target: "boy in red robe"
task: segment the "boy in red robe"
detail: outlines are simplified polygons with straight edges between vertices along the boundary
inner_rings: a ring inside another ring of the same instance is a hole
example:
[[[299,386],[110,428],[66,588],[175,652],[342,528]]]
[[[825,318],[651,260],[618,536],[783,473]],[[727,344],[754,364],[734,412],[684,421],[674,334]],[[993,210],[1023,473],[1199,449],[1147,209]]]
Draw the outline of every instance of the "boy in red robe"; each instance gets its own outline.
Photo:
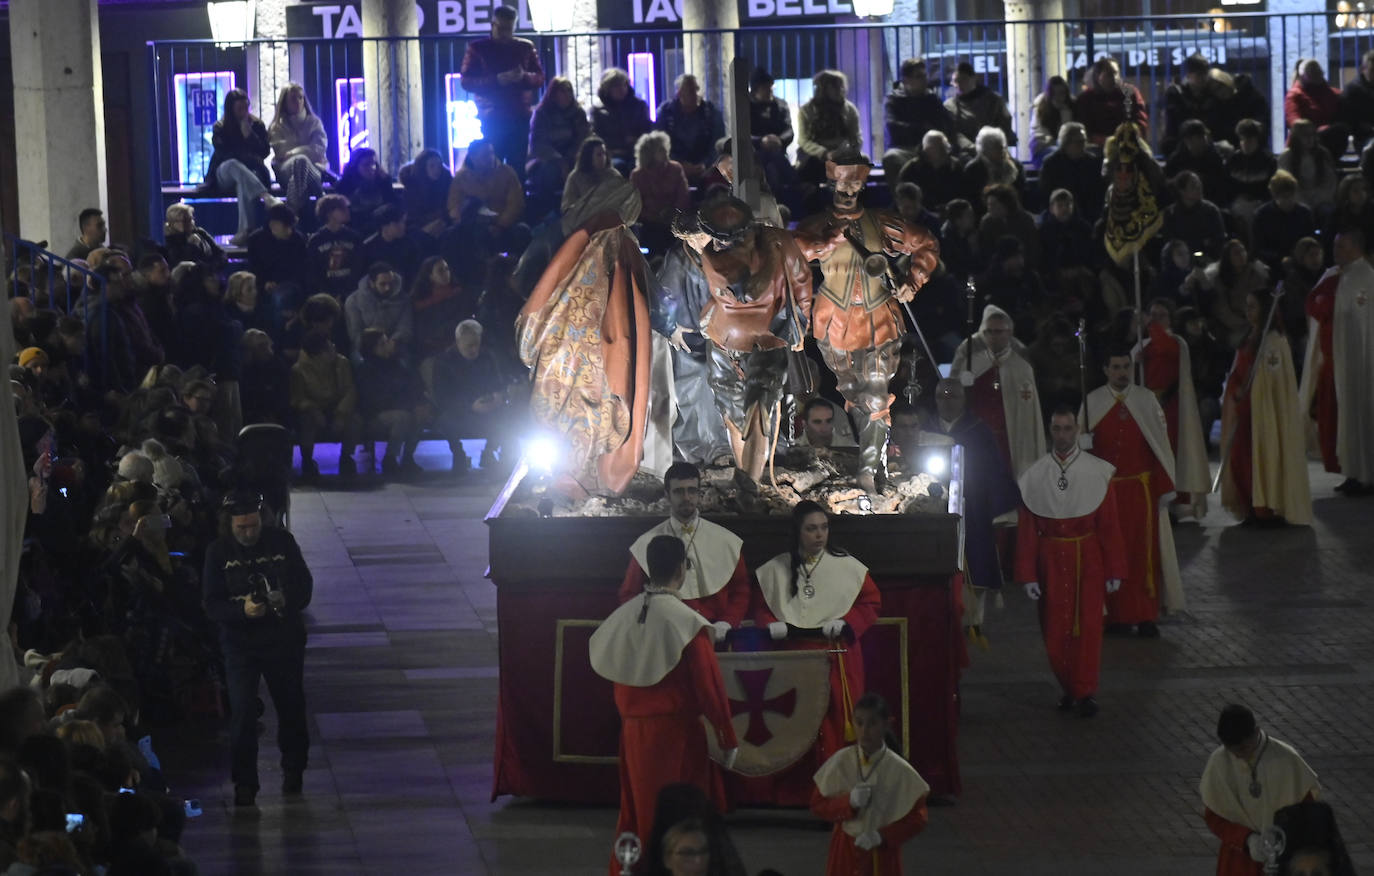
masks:
[[[1209,757],[1200,784],[1206,824],[1221,842],[1216,872],[1217,876],[1264,876],[1267,854],[1262,838],[1264,831],[1272,825],[1275,813],[1286,806],[1316,798],[1320,787],[1315,773],[1290,745],[1269,735],[1258,726],[1252,711],[1243,705],[1231,704],[1222,709],[1216,733],[1221,744]]]
[[[1172,610],[1182,609],[1182,592],[1171,528],[1160,498],[1174,492],[1175,465],[1164,415],[1154,392],[1131,383],[1132,357],[1128,349],[1109,350],[1104,369],[1109,382],[1088,394],[1083,418],[1092,434],[1091,448],[1096,456],[1116,468],[1111,484],[1111,496],[1123,535],[1131,533],[1124,541],[1127,565],[1121,588],[1106,599],[1108,630],[1136,626],[1141,637],[1159,637],[1158,620],[1162,603]]]
[[[679,594],[685,604],[705,617],[712,625],[712,636],[716,642],[722,642],[731,629],[739,626],[748,611],[751,598],[751,578],[741,555],[742,540],[722,526],[702,519],[698,513],[701,473],[691,462],[677,462],[670,466],[664,476],[664,485],[671,512],[670,518],[642,535],[630,548],[632,557],[619,592],[620,602],[627,602],[642,591],[647,580],[647,547],[654,538],[663,535],[676,536],[686,547],[686,578]]]
[[[1107,593],[1116,592],[1127,570],[1115,506],[1110,496],[1113,466],[1079,448],[1077,420],[1071,408],[1061,407],[1051,415],[1052,451],[1028,469],[1019,480],[1024,505],[1020,511],[1015,577],[1031,599],[1039,602],[1041,629],[1051,666],[1064,692],[1058,707],[1065,711],[1077,708],[1082,717],[1091,717],[1099,711],[1095,698],[1100,670],[1104,600]]]
[[[834,824],[826,869],[827,876],[898,876],[902,875],[901,846],[924,828],[928,820],[927,799],[930,787],[910,764],[886,744],[890,729],[890,715],[885,700],[873,693],[863,695],[855,704],[853,718],[858,744],[841,749],[826,762],[815,775],[811,809],[814,814]]]
[[[722,779],[709,758],[703,715],[714,731],[719,748],[726,753],[726,768],[733,763],[738,744],[731,720],[731,711],[707,621],[681,601],[678,594],[686,575],[684,544],[673,535],[653,538],[647,549],[650,581],[642,596],[618,607],[594,633],[589,644],[591,666],[597,674],[613,682],[615,701],[622,720],[619,760],[621,803],[616,835],[629,832],[645,838],[652,827],[658,792],[667,785],[683,782],[699,786],[723,810],[725,802]],[[619,865],[612,863],[612,873],[618,873]]]

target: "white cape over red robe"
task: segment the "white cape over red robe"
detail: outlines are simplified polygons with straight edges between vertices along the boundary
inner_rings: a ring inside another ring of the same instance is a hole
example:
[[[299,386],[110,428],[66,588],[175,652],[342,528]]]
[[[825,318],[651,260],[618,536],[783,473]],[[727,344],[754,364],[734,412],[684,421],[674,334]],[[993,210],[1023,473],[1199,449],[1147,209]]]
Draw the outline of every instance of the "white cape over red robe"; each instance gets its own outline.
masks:
[[[1125,395],[1125,404],[1155,456],[1170,477],[1177,484],[1175,462],[1162,410],[1153,394],[1145,388],[1132,384]],[[1166,496],[1156,509],[1157,523],[1155,527],[1158,539],[1160,560],[1160,579],[1162,583],[1162,606],[1166,612],[1175,613],[1185,610],[1186,603],[1172,530],[1167,511],[1169,501]],[[1089,393],[1086,402],[1088,421],[1088,427],[1091,431],[1116,404],[1116,398],[1109,386],[1104,385]]]
[[[1374,378],[1374,296],[1374,267],[1364,258],[1342,269],[1336,296],[1332,326],[1333,361],[1337,406],[1337,454],[1343,475],[1363,483],[1374,483]]]
[[[1192,494],[1192,502],[1200,507],[1200,512],[1195,515],[1200,519],[1206,512],[1206,496],[1211,490],[1211,471],[1201,424],[1200,413],[1191,372],[1191,357],[1187,342],[1179,338],[1178,393],[1178,427],[1177,446],[1173,448],[1175,459],[1175,485],[1177,492]],[[1148,336],[1133,351],[1133,358],[1138,358],[1144,348],[1150,345],[1151,340]]]
[[[1045,428],[1034,372],[1024,353],[1024,347],[1014,339],[1006,350],[993,356],[980,327],[980,332],[972,338],[973,347],[971,368],[968,355],[969,339],[962,342],[956,351],[949,376],[956,378],[967,371],[975,381],[995,366],[999,369],[1000,390],[1005,416],[1013,477],[1018,477],[1046,453]],[[1012,325],[1011,317],[999,308],[989,304],[984,311],[983,328],[991,317],[1002,316]]]

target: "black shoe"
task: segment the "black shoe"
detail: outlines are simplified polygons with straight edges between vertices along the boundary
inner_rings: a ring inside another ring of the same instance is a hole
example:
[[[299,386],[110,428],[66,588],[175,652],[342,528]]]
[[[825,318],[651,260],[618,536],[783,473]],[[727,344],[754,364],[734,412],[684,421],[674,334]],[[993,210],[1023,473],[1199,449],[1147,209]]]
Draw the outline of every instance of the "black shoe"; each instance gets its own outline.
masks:
[[[1082,699],[1078,702],[1077,707],[1079,716],[1083,718],[1091,718],[1097,715],[1099,711],[1099,707],[1096,701],[1093,697],[1089,696]]]
[[[286,771],[283,777],[281,789],[283,794],[295,795],[302,793],[303,783],[303,776],[301,771]]]
[[[1060,700],[1057,706],[1058,711],[1064,712],[1068,712],[1073,710],[1076,704],[1074,699],[1071,695],[1065,694]]]
[[[357,475],[357,467],[355,461],[351,455],[341,455],[338,465],[338,474],[342,477],[353,477]]]
[[[303,459],[301,465],[301,471],[300,480],[303,482],[312,482],[318,479],[320,473],[317,463],[312,459]]]
[[[1143,622],[1137,625],[1137,633],[1142,638],[1150,638],[1155,639],[1160,637],[1160,631],[1156,622]]]
[[[235,807],[251,807],[255,805],[257,789],[253,787],[245,785],[235,785],[234,803]]]
[[[413,458],[407,458],[401,461],[399,468],[399,473],[405,477],[415,477],[424,475],[425,471]]]
[[[1117,636],[1128,635],[1132,632],[1132,628],[1130,624],[1123,624],[1118,623],[1114,624],[1107,624],[1104,628],[1104,635]]]
[[[1352,478],[1347,478],[1333,489],[1337,492],[1345,493],[1353,489],[1358,490],[1361,485],[1358,481]]]
[[[395,476],[400,470],[401,466],[397,459],[390,456],[387,456],[382,458],[381,473],[385,476]]]

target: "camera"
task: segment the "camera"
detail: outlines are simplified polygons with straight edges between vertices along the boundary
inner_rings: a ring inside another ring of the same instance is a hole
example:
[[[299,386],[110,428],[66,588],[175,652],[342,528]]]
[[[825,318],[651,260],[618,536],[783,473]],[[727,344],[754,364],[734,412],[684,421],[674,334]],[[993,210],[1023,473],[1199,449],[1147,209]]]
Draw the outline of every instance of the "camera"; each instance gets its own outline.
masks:
[[[249,597],[256,602],[268,605],[278,617],[282,616],[282,608],[272,602],[271,595],[279,592],[278,588],[274,587],[263,573],[251,573],[247,579],[250,586]],[[284,604],[284,600],[278,598],[278,602]]]

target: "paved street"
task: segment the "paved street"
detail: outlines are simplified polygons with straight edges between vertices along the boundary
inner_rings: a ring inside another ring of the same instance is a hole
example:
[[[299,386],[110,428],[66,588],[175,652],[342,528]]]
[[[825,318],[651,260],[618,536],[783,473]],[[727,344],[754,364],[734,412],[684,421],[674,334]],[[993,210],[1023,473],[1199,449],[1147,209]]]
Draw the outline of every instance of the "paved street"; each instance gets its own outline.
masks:
[[[978,874],[1208,874],[1214,866],[1214,841],[1203,823],[1196,788],[1220,706],[1233,700],[1252,704],[1266,729],[1295,745],[1317,770],[1359,867],[1374,866],[1374,603],[1366,593],[1374,579],[1374,499],[1345,500],[1331,492],[1337,479],[1312,468],[1317,523],[1311,529],[1253,530],[1230,526],[1224,511],[1175,529],[1190,612],[1164,626],[1162,640],[1109,639],[1105,645],[1100,717],[1090,721],[1060,715],[1029,600],[1009,591],[1003,611],[989,610],[990,652],[976,651],[965,679],[960,745],[965,792],[956,806],[932,809],[929,829],[906,847],[907,872]],[[160,743],[175,790],[201,799],[206,814],[188,826],[184,845],[206,873],[604,874],[615,818],[614,810],[489,799],[497,684],[495,590],[484,578],[487,538],[481,518],[497,485],[472,479],[353,492],[296,491],[292,527],[316,576],[307,676],[313,746],[305,800],[283,805],[276,786],[273,715],[265,716],[261,814],[234,813],[222,739],[201,727]],[[789,876],[822,873],[827,837],[805,813],[750,810],[731,816],[733,833],[751,873],[770,866]],[[448,464],[445,454],[420,459],[428,468]]]

